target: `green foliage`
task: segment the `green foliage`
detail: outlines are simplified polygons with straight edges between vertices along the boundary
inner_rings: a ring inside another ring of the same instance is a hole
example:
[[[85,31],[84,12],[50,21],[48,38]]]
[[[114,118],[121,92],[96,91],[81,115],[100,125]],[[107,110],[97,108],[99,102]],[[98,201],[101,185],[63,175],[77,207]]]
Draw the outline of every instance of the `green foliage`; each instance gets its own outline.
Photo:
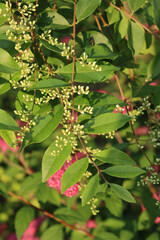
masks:
[[[54,238],[58,240],[63,240],[63,230],[61,225],[55,225],[49,228],[42,234],[41,239],[42,240],[52,240]]]
[[[136,11],[145,4],[145,0],[128,0],[128,2],[129,6],[133,13],[134,12]]]
[[[99,178],[98,175],[95,175],[95,176],[91,178],[91,179],[84,190],[82,196],[82,206],[85,206],[95,194],[98,187],[99,182]]]
[[[93,155],[96,157],[96,158],[105,163],[110,163],[116,165],[133,165],[137,164],[130,158],[130,156],[125,153],[124,152],[112,147],[108,149],[106,149]]]
[[[0,185],[0,195],[5,196],[3,197],[7,197],[8,196],[7,191],[5,187],[1,182]]]
[[[42,181],[45,181],[56,172],[60,169],[68,157],[71,152],[72,148],[71,141],[68,141],[67,144],[64,145],[63,139],[62,138],[60,143],[62,147],[58,156],[54,155],[54,152],[56,152],[58,148],[56,142],[53,142],[48,148],[44,154],[42,164]],[[50,154],[53,153],[52,155]]]
[[[128,202],[134,203],[136,202],[134,198],[132,196],[129,191],[126,190],[126,189],[119,185],[112,183],[110,185],[115,194],[122,199]]]
[[[106,133],[117,130],[117,129],[121,127],[127,122],[132,119],[131,118],[131,117],[126,116],[118,113],[104,113],[106,114],[102,114],[88,121],[85,125],[85,131],[86,133],[99,134]]]
[[[70,187],[78,182],[85,172],[87,170],[88,166],[88,158],[84,158],[72,164],[65,172],[62,177],[61,184],[62,184],[61,188],[61,192],[62,194]],[[76,176],[75,174],[76,171]]]
[[[46,79],[46,80],[38,82],[39,83],[33,84],[30,88],[30,90],[37,89],[52,89],[61,87],[65,87],[69,85],[63,81],[56,79]]]
[[[35,233],[27,238],[54,239],[88,240],[92,237],[96,240],[130,240],[135,239],[158,240],[160,209],[159,185],[160,157],[159,151],[160,129],[160,100],[159,96],[160,88],[160,50],[159,46],[160,32],[160,5],[158,0],[149,1],[141,0],[120,0],[116,1],[94,0],[27,0],[11,1],[7,2],[3,0],[0,4],[0,195],[0,231],[3,239],[7,239],[9,234],[16,232],[17,238],[21,239],[32,220],[36,222]],[[46,215],[40,224],[41,215]],[[23,202],[31,207],[23,207]],[[36,208],[36,219],[33,213]],[[7,227],[3,230],[5,223]]]
[[[8,52],[1,48],[0,49],[0,56],[1,54],[0,63],[0,72],[2,73],[6,73],[11,74],[17,72],[15,71],[19,71],[19,69],[18,65],[15,61],[9,54]]]
[[[1,109],[0,110],[0,130],[16,131],[20,131],[20,130],[17,123],[16,122],[7,112]]]
[[[23,207],[19,209],[16,215],[15,220],[15,227],[17,238],[19,240],[21,238],[25,231],[28,227],[31,221],[32,219],[33,221],[34,215],[34,210],[30,207]]]
[[[115,177],[124,178],[130,178],[135,177],[142,174],[146,173],[145,171],[140,168],[134,166],[128,165],[123,165],[125,166],[121,165],[123,166],[119,165],[121,166],[116,166],[110,167],[104,170],[107,174]]]
[[[101,3],[101,0],[93,0],[92,2],[88,0],[79,0],[77,5],[76,12],[77,21],[79,22],[81,21],[92,14]]]

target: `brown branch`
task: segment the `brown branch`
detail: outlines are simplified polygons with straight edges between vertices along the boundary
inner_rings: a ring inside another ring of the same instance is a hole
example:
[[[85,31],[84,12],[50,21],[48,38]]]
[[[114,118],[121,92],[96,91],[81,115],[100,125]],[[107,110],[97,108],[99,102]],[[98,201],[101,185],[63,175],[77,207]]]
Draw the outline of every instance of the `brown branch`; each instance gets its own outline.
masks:
[[[79,137],[79,139],[84,150],[88,157],[94,165],[96,168],[98,172],[101,176],[105,183],[109,184],[109,182],[108,182],[99,168],[93,160],[86,148],[84,144],[82,139]]]
[[[76,41],[75,43],[76,33],[76,10],[77,0],[75,0],[74,7],[73,22],[73,51],[74,49],[73,56],[73,61],[72,76],[72,125],[74,121],[74,88],[73,90],[74,85],[75,69],[76,56],[75,53],[75,47]]]
[[[7,191],[8,195],[9,195],[18,199],[22,202],[41,212],[46,216],[56,221],[65,226],[70,228],[71,229],[81,233],[91,238],[92,239],[94,239],[94,235],[92,235],[92,234],[81,229],[77,228],[74,226],[69,224],[62,220],[58,218],[52,214],[42,209],[35,206],[28,201],[22,197],[15,194],[9,191]]]
[[[100,12],[99,15],[99,16],[104,26],[104,28],[105,26],[107,30],[109,35],[110,35],[110,36],[113,42],[114,40],[113,35],[112,34],[107,23],[104,19],[102,15],[101,14]]]
[[[116,74],[116,78],[117,84],[119,88],[120,93],[123,101],[125,101],[125,97],[122,89],[121,86],[117,73]],[[130,122],[131,129],[136,143],[139,148],[140,144],[136,136],[133,125],[132,121],[128,121]],[[140,149],[148,161],[153,168],[153,165],[151,161],[145,152],[141,147]],[[129,114],[127,107],[126,106],[127,112],[128,116]]]
[[[23,171],[26,171],[25,168],[24,168],[21,166],[13,162],[12,162],[9,160],[8,159],[4,154],[3,157],[3,158],[6,163],[11,166]]]
[[[99,30],[101,33],[103,32],[101,27],[100,23],[96,14],[94,14],[94,17]]]
[[[132,20],[140,26],[146,31],[152,35],[158,40],[160,40],[160,37],[155,33],[148,28],[137,20],[136,18],[131,15],[123,9],[119,7],[118,7],[112,3],[106,0],[104,0],[104,1],[114,8],[121,12],[122,13],[128,18]]]

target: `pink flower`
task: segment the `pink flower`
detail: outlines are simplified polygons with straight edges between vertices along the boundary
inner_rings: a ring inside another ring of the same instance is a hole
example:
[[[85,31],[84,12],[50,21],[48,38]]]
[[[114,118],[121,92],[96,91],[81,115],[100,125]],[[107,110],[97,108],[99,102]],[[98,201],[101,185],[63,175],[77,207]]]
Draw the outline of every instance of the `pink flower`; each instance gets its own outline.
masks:
[[[137,136],[146,135],[147,135],[149,131],[149,127],[147,126],[142,126],[138,127],[135,131],[135,133]]]
[[[21,238],[21,240],[39,240],[39,238],[37,237],[35,237],[35,235],[38,229],[42,223],[46,218],[45,216],[40,216],[42,217],[38,217],[34,219],[30,222],[29,226],[26,230]]]
[[[64,173],[68,168],[70,166],[77,160],[82,158],[86,156],[84,153],[83,153],[77,152],[79,153],[75,153],[77,154],[72,156],[72,160],[68,162],[66,159],[66,161],[62,167],[54,174],[47,180],[48,186],[51,187],[55,188],[60,194],[61,190],[61,179]],[[78,194],[79,190],[79,182],[75,184],[69,188],[64,192],[64,196],[65,195],[68,197],[72,197]]]
[[[157,217],[155,220],[155,224],[159,224],[160,222],[160,217]]]
[[[97,224],[95,220],[88,220],[86,223],[86,227],[91,228],[96,228],[97,226]]]
[[[9,150],[12,150],[10,151],[14,152],[18,151],[19,147],[20,146],[16,146],[16,149],[14,149],[7,144],[3,139],[0,139],[0,147],[1,151],[5,153],[6,152]]]
[[[1,137],[0,140],[0,150],[5,153],[6,152],[9,150],[11,150],[13,152],[17,152],[19,150],[19,146],[16,146],[16,149],[14,149],[7,144]],[[17,123],[19,127],[22,127],[26,125],[26,122],[23,122],[19,120],[16,120]],[[16,136],[17,139],[20,137]]]
[[[16,234],[12,233],[10,234],[6,237],[6,240],[17,240]]]
[[[61,38],[61,42],[68,44],[69,42],[72,37],[70,36],[66,36]]]

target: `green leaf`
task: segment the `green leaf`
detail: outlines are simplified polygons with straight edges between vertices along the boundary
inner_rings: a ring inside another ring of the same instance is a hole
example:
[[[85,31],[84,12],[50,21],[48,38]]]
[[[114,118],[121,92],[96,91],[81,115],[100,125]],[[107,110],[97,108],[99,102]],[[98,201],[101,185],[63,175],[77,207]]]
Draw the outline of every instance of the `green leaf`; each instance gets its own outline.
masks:
[[[7,197],[8,196],[7,191],[4,185],[2,185],[4,184],[0,182],[0,196],[3,195],[1,196]]]
[[[61,53],[63,49],[63,45],[59,45],[61,44],[57,45],[57,43],[55,46],[48,43],[49,42],[45,40],[40,38],[40,41],[43,45],[44,46],[48,49],[54,52]]]
[[[60,122],[63,116],[63,108],[61,104],[59,104],[55,106],[53,112],[50,113],[44,116],[45,115],[39,115],[36,120],[36,125],[31,128],[31,132],[26,134],[23,141],[22,147],[24,147],[32,143],[38,143],[43,141],[56,129]]]
[[[34,95],[30,93],[22,91],[18,91],[18,94],[17,95],[15,104],[17,112],[18,111],[26,111],[26,107],[28,110],[28,111],[32,111],[33,103]],[[37,103],[39,99],[38,96],[35,95],[35,101],[33,111],[33,115],[38,113],[37,112],[39,109],[40,111],[40,107]]]
[[[104,170],[104,172],[111,176],[122,178],[130,178],[135,177],[142,174],[146,173],[147,172],[141,169],[141,168],[129,165],[125,165],[123,166],[116,166],[110,167]]]
[[[155,22],[159,29],[160,29],[160,4],[159,0],[153,0],[154,12],[153,10]]]
[[[56,225],[49,227],[42,235],[40,239],[43,240],[51,240],[55,239],[57,240],[61,240],[65,239],[63,237],[63,229],[61,225],[56,224]]]
[[[110,212],[112,214],[117,217],[122,217],[123,209],[123,203],[121,199],[110,189],[112,188],[108,188],[107,191],[105,201],[106,206]]]
[[[82,207],[86,205],[95,194],[99,183],[99,178],[98,174],[93,177],[91,179],[85,188],[82,194]]]
[[[110,48],[103,44],[98,44],[100,45],[96,45],[89,48],[86,48],[85,51],[88,56],[88,58],[99,59],[112,59],[112,60],[116,58],[119,55],[115,53],[110,50]]]
[[[6,5],[4,3],[0,3],[0,8],[2,11],[0,14],[0,26],[4,24],[8,19],[11,15],[11,14],[10,10],[9,12],[6,12]],[[6,14],[6,16],[2,16],[5,14]]]
[[[107,93],[93,92],[88,92],[90,93],[86,96],[87,95],[80,95],[76,97],[75,96],[74,103],[75,105],[79,105],[87,107],[88,106],[93,106],[91,107],[98,106],[114,106],[115,109],[117,104],[121,106],[126,106],[126,103],[118,98],[112,95],[106,94]]]
[[[64,207],[60,207],[62,208],[58,208],[55,212],[54,210],[54,215],[60,219],[67,222],[67,223],[72,224],[79,222],[84,222],[85,219],[84,218],[83,212],[82,212],[78,210],[76,210],[76,211],[71,208]]]
[[[93,38],[94,40],[95,45],[100,44],[104,44],[110,48],[112,51],[113,49],[112,45],[107,37],[103,34],[97,31],[87,31],[86,34],[87,34],[87,38],[89,39]]]
[[[22,195],[37,189],[38,186],[42,183],[41,178],[42,180],[42,176],[40,172],[36,172],[38,173],[31,174],[33,175],[26,177],[21,186],[21,189],[20,194],[22,194]]]
[[[143,231],[147,229],[149,230],[151,226],[151,218],[148,212],[147,211],[143,211],[140,215],[138,221],[138,229],[139,231]]]
[[[79,160],[78,160],[71,165],[64,173],[61,180],[61,192],[62,194],[70,187],[77,183],[83,175],[87,169],[88,167],[88,158],[84,158]]]
[[[111,183],[110,185],[115,194],[119,197],[127,202],[134,203],[136,203],[135,199],[133,197],[130,192],[121,186],[116,184]]]
[[[93,1],[87,0],[79,0],[76,8],[76,17],[78,22],[79,22],[91,15],[101,3],[101,0],[91,0]]]
[[[86,65],[84,66],[78,62],[76,62],[75,80],[75,82],[100,82],[105,81],[105,80],[110,78],[114,75],[114,71],[116,71],[120,68],[114,66],[110,64],[106,65],[100,65],[99,68],[102,68],[102,71],[91,70],[91,66]],[[62,76],[71,80],[72,79],[72,75],[73,63],[71,63],[57,70],[56,73]]]
[[[154,79],[160,76],[160,55],[158,55],[154,57],[150,62],[148,66],[147,73],[147,78],[150,79]]]
[[[143,47],[145,40],[145,36],[143,28],[138,25],[138,24],[131,21],[129,24],[128,29],[128,44],[130,48],[134,54],[134,55],[138,55],[141,51]]]
[[[106,149],[104,150],[95,154],[94,153],[94,157],[95,157],[101,161],[105,163],[109,163],[117,165],[136,165],[136,163],[131,159],[129,155],[113,147],[112,147],[108,149]]]
[[[132,118],[122,114],[118,113],[104,113],[106,114],[102,114],[88,121],[84,126],[85,132],[88,133],[98,134],[107,133],[116,130],[121,127],[127,122],[132,119]]]
[[[105,230],[105,232],[101,231],[102,232],[98,232],[95,236],[97,237],[94,239],[99,240],[119,240],[119,238],[114,234],[110,232],[106,232]]]
[[[67,28],[71,26],[64,16],[63,16],[56,12],[50,11],[46,12],[44,12],[38,22],[40,28],[48,30],[47,29],[57,30],[55,29],[63,29]]]
[[[1,109],[0,110],[0,130],[4,130],[15,131],[19,131],[20,133],[20,130],[17,123],[16,122],[8,113]]]
[[[37,83],[32,85],[29,89],[29,90],[38,89],[54,89],[56,88],[69,86],[69,84],[61,80],[57,79],[50,78],[50,79],[43,80],[38,82]]]
[[[33,208],[29,207],[23,207],[19,209],[16,215],[15,220],[15,227],[16,233],[18,240],[21,238],[25,231],[28,227],[31,221],[33,220],[34,216],[34,212]]]
[[[0,77],[0,95],[6,92],[11,88],[11,84],[5,79]]]
[[[5,73],[11,74],[17,71],[19,71],[19,67],[15,60],[10,56],[8,52],[1,48],[0,49],[0,72]]]
[[[145,4],[145,0],[127,0],[128,2],[128,4],[132,12],[135,12]]]
[[[0,131],[0,135],[8,145],[15,149],[16,149],[15,142],[16,144],[16,137],[14,132],[13,131],[1,130]]]
[[[59,142],[59,145],[61,145],[61,148],[56,146],[58,144],[55,142],[53,142],[48,148],[45,153],[43,157],[42,164],[42,179],[43,183],[45,181],[62,167],[65,162],[70,154],[72,150],[71,138],[69,137],[67,140],[67,144],[65,144],[66,140],[63,136],[62,138]],[[56,153],[59,149],[60,150],[59,154],[53,155],[51,154],[55,151]]]

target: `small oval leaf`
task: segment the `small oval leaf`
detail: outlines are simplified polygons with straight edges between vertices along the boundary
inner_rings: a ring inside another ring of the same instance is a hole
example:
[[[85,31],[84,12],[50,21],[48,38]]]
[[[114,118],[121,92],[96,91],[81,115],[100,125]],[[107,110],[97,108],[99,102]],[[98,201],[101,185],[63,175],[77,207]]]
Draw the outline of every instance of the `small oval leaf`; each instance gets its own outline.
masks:
[[[112,131],[116,130],[124,125],[124,124],[132,119],[131,117],[118,113],[107,113],[99,115],[98,116],[90,120],[84,125],[85,131],[86,133],[97,134],[107,133]]]
[[[121,186],[116,184],[111,183],[110,185],[115,194],[122,199],[128,202],[132,203],[136,203],[135,199],[133,197],[130,192]]]
[[[111,176],[117,177],[120,178],[132,178],[145,173],[147,172],[141,169],[141,168],[129,165],[125,165],[123,166],[116,166],[110,167],[104,170],[104,172]]]
[[[16,131],[20,132],[20,130],[17,123],[16,122],[8,113],[1,109],[0,110],[0,130],[3,130]]]
[[[62,177],[61,182],[61,192],[62,194],[70,187],[77,183],[79,180],[83,175],[87,169],[88,167],[88,158],[84,158],[80,160],[78,160],[71,165],[65,172]]]
[[[71,142],[69,137],[67,143],[68,144],[65,144],[66,140],[65,138],[62,138],[61,142],[59,142],[59,146],[60,145],[64,146],[60,149],[62,150],[58,149],[60,148],[56,146],[57,144],[56,142],[53,142],[48,148],[45,153],[43,157],[42,166],[42,180],[43,182],[49,180],[47,179],[51,176],[61,168],[66,160],[70,154],[72,150],[72,147]],[[60,150],[58,155],[56,154],[51,154],[54,152],[56,153],[57,149],[58,150]]]
[[[29,90],[40,89],[52,89],[56,88],[69,86],[69,84],[61,80],[57,79],[50,78],[50,79],[43,80],[38,82],[38,83],[32,85],[29,89]]]
[[[99,181],[99,177],[98,174],[93,177],[91,179],[85,188],[82,195],[82,207],[86,205],[95,194],[98,186]]]
[[[19,71],[19,67],[15,60],[12,58],[8,52],[1,48],[0,49],[0,72],[5,73],[11,74],[17,71]]]
[[[112,147],[108,149],[106,149],[104,150],[95,154],[94,153],[94,157],[95,157],[99,160],[105,163],[109,163],[117,165],[136,165],[136,163],[131,159],[129,155],[113,147]]]

